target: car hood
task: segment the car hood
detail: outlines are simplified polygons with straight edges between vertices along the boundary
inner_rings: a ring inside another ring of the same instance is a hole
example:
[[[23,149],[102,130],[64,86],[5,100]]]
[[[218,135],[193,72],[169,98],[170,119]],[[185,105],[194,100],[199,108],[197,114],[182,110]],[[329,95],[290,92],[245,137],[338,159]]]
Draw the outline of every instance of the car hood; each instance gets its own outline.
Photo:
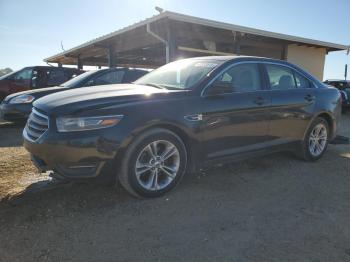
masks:
[[[55,86],[57,87],[50,87],[37,89],[24,91],[15,93],[7,96],[5,100],[5,101],[9,101],[11,99],[20,95],[31,95],[35,97],[35,99],[39,98],[46,95],[62,91],[67,90],[67,87]]]
[[[114,85],[110,85],[85,87],[69,90],[45,96],[34,102],[34,107],[35,107],[49,114],[55,114],[59,115],[66,114],[73,114],[78,111],[86,110],[90,110],[115,106],[120,104],[148,100],[163,97],[168,97],[169,94],[179,93],[189,91],[187,90],[171,90],[161,89],[153,87],[133,84],[116,84]]]

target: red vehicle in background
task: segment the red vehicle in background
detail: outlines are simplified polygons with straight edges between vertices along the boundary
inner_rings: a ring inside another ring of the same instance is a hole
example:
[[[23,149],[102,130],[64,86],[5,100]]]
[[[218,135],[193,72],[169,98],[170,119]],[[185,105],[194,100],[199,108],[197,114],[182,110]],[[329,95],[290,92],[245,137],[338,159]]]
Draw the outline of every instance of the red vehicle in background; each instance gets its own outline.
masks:
[[[8,95],[14,93],[27,90],[55,86],[59,85],[76,76],[84,72],[84,71],[74,68],[57,67],[43,66],[35,66],[33,67],[26,67],[18,71],[16,71],[0,77],[0,102]]]

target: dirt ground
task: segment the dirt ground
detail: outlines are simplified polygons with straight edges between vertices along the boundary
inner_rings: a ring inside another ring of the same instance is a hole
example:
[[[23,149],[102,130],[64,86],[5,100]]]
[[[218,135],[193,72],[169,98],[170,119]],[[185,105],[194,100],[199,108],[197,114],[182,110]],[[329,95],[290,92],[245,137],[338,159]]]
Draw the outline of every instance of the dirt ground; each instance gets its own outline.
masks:
[[[163,198],[148,200],[140,200],[130,197],[124,190],[103,184],[83,183],[56,185],[45,175],[40,175],[31,164],[29,156],[21,146],[21,127],[2,123],[0,129],[0,261],[277,261],[350,261],[350,145],[331,145],[323,159],[315,163],[305,163],[288,154],[277,154],[218,167],[186,177],[178,188]],[[350,115],[344,116],[340,134],[350,136]]]

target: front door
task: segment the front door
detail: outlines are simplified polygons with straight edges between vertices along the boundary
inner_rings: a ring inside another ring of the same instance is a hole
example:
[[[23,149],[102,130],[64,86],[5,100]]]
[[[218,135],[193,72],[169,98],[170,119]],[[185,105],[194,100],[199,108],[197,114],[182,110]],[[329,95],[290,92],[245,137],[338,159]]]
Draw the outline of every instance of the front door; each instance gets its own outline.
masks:
[[[261,75],[261,69],[259,65],[255,63],[241,63],[230,67],[225,71],[215,80],[213,84],[206,89],[203,99],[203,119],[201,129],[203,142],[205,153],[207,160],[230,156],[243,152],[253,151],[262,147],[269,141],[268,133],[270,116],[269,112],[270,102],[269,92],[265,91]],[[218,87],[226,86],[226,92],[217,94],[213,91]]]
[[[22,91],[29,90],[31,86],[32,72],[33,71],[32,68],[24,68],[24,69],[18,72],[14,75],[12,77],[10,81],[10,93],[14,93]]]

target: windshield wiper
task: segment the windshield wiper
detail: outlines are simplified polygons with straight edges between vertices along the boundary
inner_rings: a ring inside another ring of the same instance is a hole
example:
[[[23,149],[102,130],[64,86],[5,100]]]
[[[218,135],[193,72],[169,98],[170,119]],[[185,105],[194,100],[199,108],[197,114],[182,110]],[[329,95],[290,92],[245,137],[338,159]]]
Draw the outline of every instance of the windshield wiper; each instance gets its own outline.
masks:
[[[146,83],[142,85],[144,85],[154,87],[160,89],[167,89],[167,88],[161,85],[157,84],[150,83]]]

